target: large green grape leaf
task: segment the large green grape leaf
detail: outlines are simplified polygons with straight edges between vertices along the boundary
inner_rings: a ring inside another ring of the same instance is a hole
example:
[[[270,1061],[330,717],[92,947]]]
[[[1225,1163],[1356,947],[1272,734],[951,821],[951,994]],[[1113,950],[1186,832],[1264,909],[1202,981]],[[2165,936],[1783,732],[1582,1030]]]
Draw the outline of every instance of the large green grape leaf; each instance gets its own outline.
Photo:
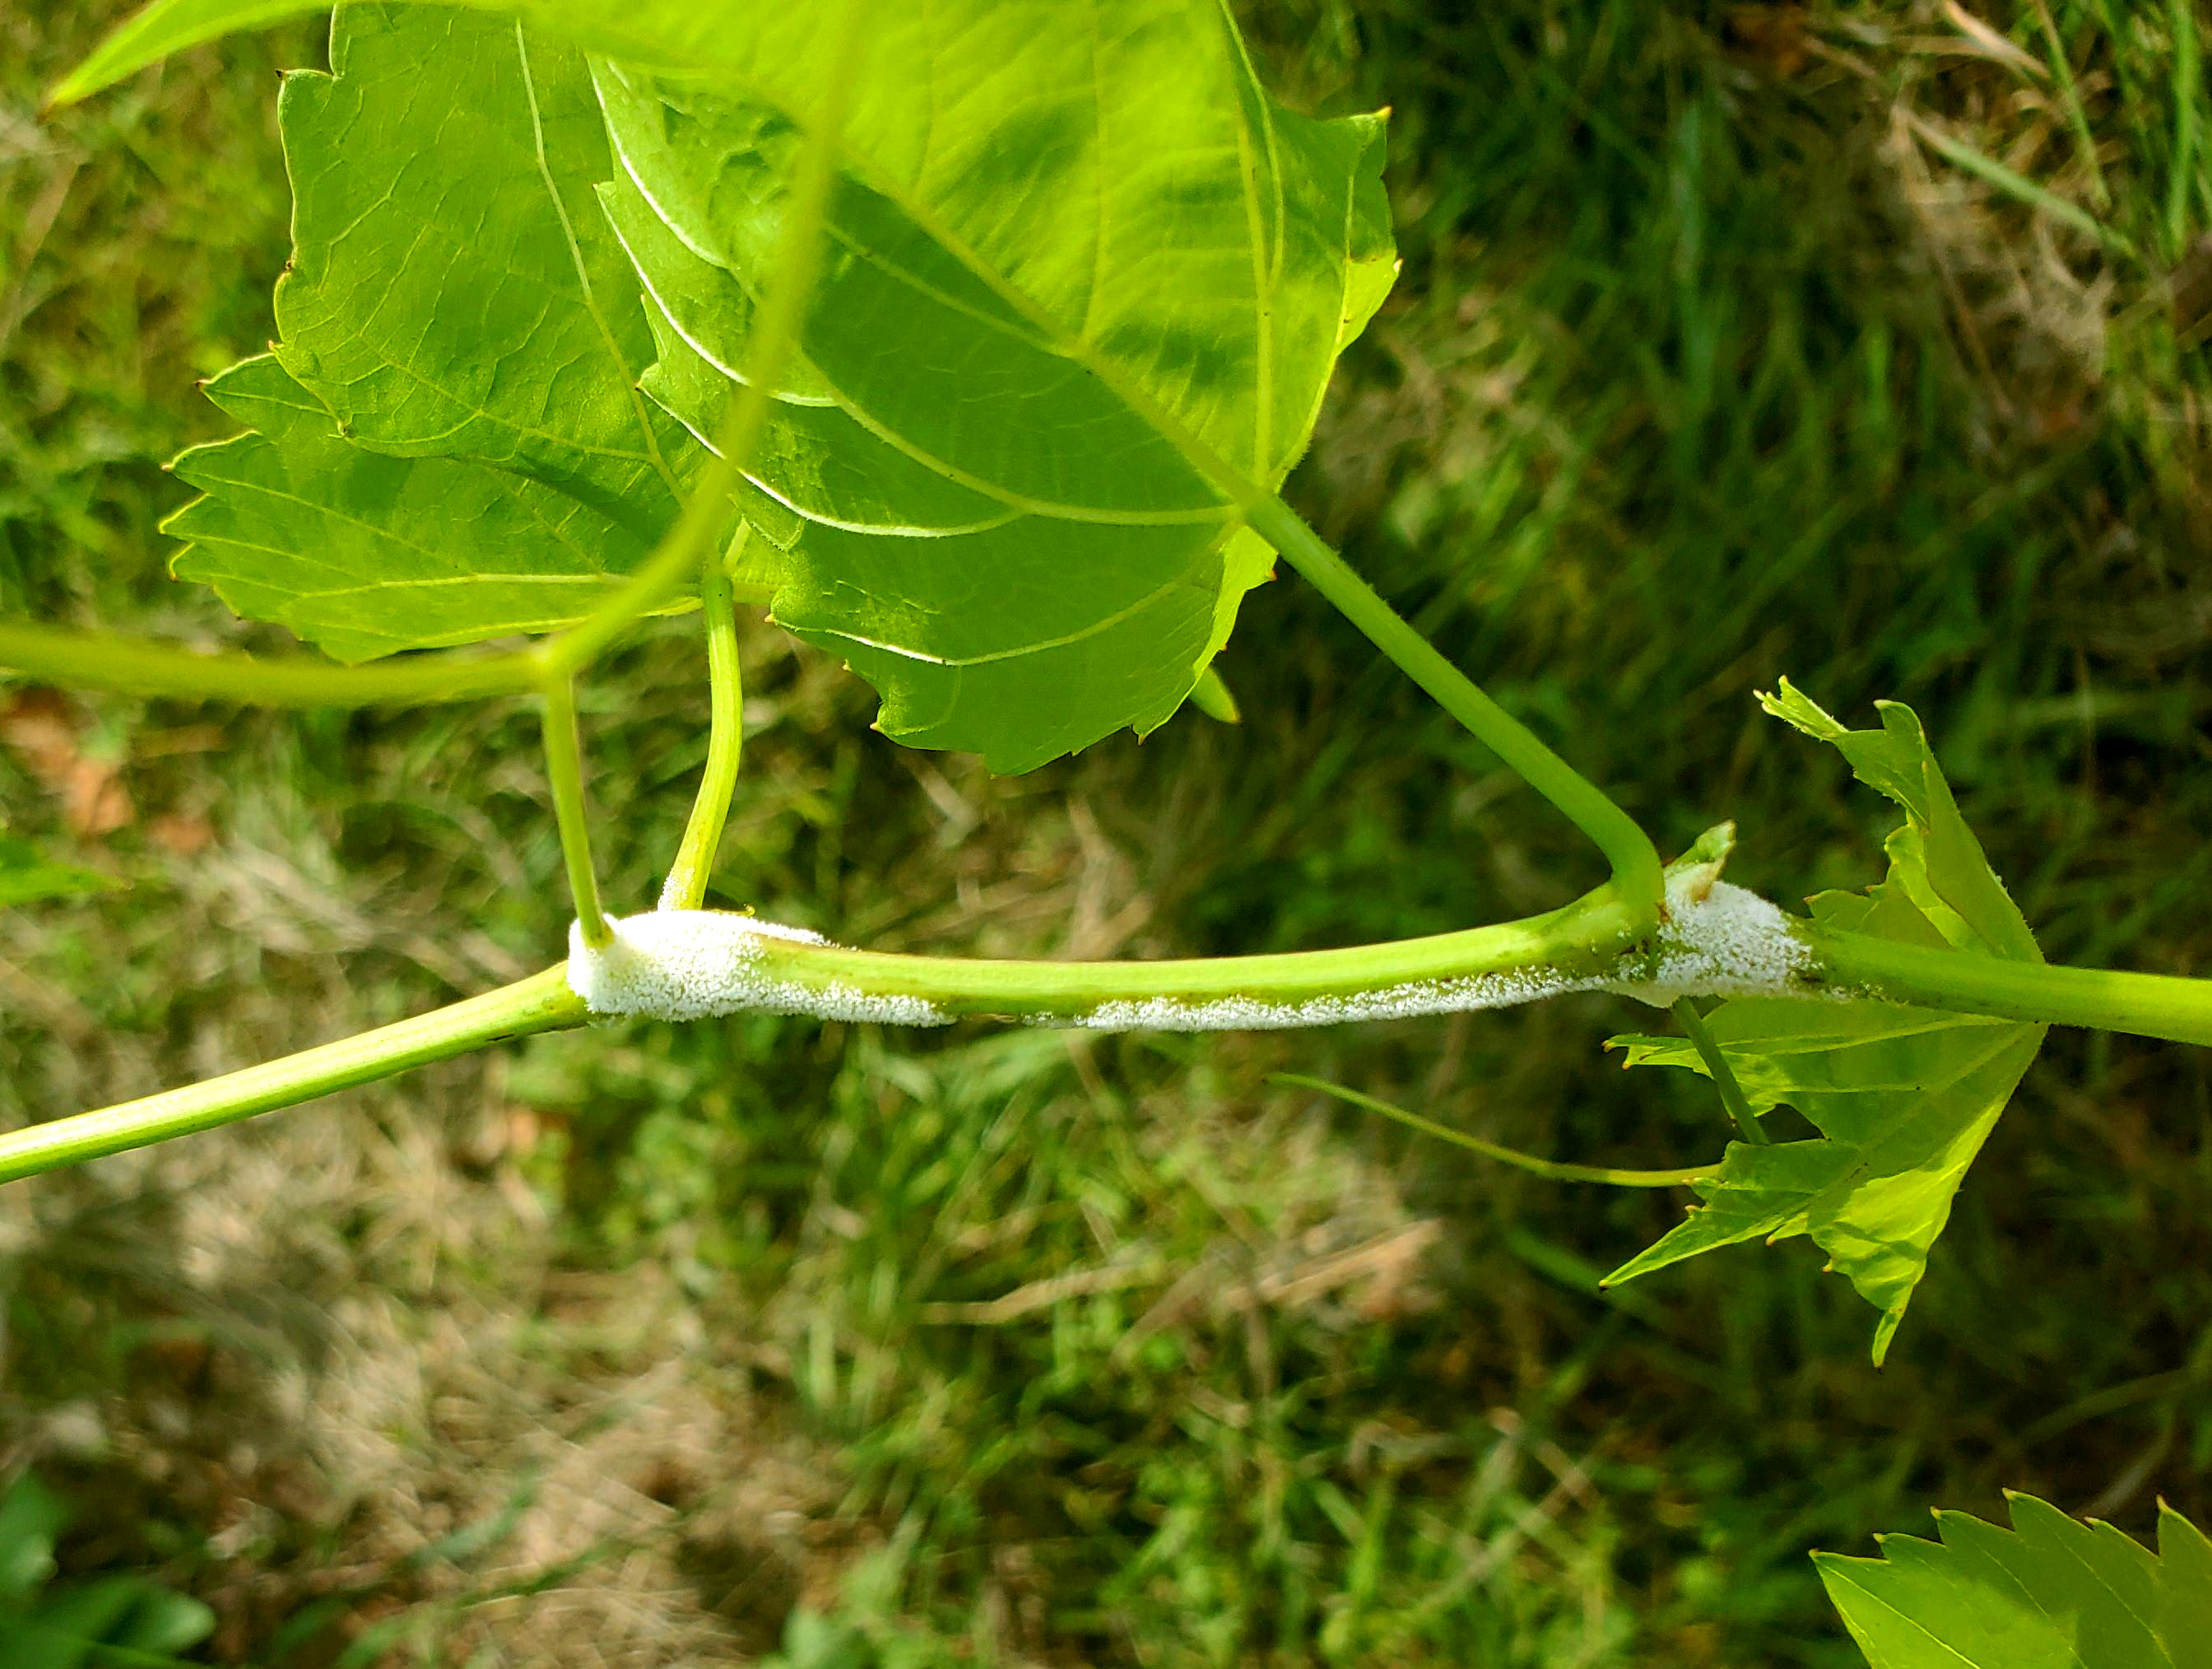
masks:
[[[1231,24],[1215,9],[1126,3],[1097,10],[1010,3],[881,12],[827,229],[829,256],[804,337],[805,363],[779,395],[752,477],[811,523],[784,567],[775,613],[788,629],[842,654],[884,694],[880,727],[902,742],[980,750],[996,769],[1020,771],[1126,725],[1149,731],[1187,696],[1272,558],[1238,524],[1214,458],[1256,483],[1276,485],[1305,445],[1334,354],[1371,312],[1391,272],[1376,121],[1311,122],[1273,105],[1254,79]],[[783,182],[798,134],[785,107],[708,86],[600,66],[600,94],[623,173],[607,205],[652,294],[661,358],[647,387],[706,434],[746,358],[752,294],[781,242]]]
[[[176,472],[205,495],[170,519],[168,531],[195,543],[174,565],[180,576],[207,580],[241,614],[283,624],[343,660],[565,626],[607,598],[672,523],[704,458],[700,447],[635,385],[653,351],[636,280],[593,197],[611,164],[582,58],[564,42],[532,39],[513,18],[414,6],[345,5],[333,21],[331,73],[288,76],[279,119],[295,195],[294,258],[276,292],[280,343],[209,385],[210,398],[253,431],[179,458]]]
[[[1662,1239],[1607,1278],[1620,1282],[1727,1245],[1808,1235],[1880,1314],[1872,1353],[1884,1358],[1969,1166],[2040,1047],[2044,1027],[1879,1003],[1753,998],[1727,1000],[1709,1016],[1709,1025],[1754,1112],[1791,1104],[1821,1132],[1820,1138],[1769,1144],[1730,1144],[1720,1170],[1694,1185],[1705,1203]],[[1827,893],[1808,901],[1814,920],[1828,927],[1927,946],[2039,962],[2033,938],[1959,812],[1915,715],[1901,704],[1882,703],[1883,729],[1850,732],[1784,681],[1767,711],[1840,750],[1858,777],[1901,805],[1906,821],[1887,838],[1888,877],[1861,895]],[[1613,1040],[1628,1050],[1627,1064],[1708,1070],[1686,1039],[1638,1035]]]
[[[2212,1539],[2170,1508],[2160,1507],[2157,1555],[2108,1524],[2077,1521],[2033,1496],[2012,1495],[2010,1531],[1954,1511],[1936,1514],[1941,1541],[1899,1536],[1881,1538],[1881,1559],[1814,1555],[1826,1591],[1873,1669],[2188,1669],[2203,1662],[2212,1635]]]
[[[1278,106],[1258,84],[1232,23],[1215,0],[956,0],[932,7],[874,5],[848,108],[823,273],[756,479],[809,522],[775,602],[783,623],[844,655],[884,693],[883,727],[904,741],[980,750],[999,769],[1022,769],[1127,725],[1143,731],[1164,719],[1189,692],[1272,559],[1233,507],[1244,491],[1277,486],[1307,442],[1334,359],[1377,306],[1393,276],[1379,118],[1314,122]],[[752,296],[781,241],[786,172],[798,130],[826,100],[838,8],[674,0],[521,0],[505,9],[630,59],[694,73],[676,81],[605,66],[599,82],[625,168],[608,205],[654,294],[661,361],[647,386],[697,433],[711,433],[732,371],[744,364]],[[266,5],[151,7],[64,91],[70,95],[175,45],[274,15]]]

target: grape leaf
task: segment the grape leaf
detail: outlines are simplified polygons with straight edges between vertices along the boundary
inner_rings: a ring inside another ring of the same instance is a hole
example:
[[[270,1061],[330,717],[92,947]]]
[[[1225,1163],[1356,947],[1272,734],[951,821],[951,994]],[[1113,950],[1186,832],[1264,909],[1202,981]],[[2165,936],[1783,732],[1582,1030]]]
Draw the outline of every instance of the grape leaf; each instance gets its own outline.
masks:
[[[1183,5],[1126,4],[1098,9],[975,3],[883,16],[827,221],[829,258],[804,337],[806,362],[779,396],[753,478],[810,522],[784,569],[775,613],[790,630],[842,654],[884,695],[880,727],[904,743],[979,750],[996,769],[1020,771],[1126,725],[1148,731],[1188,695],[1273,555],[1242,528],[1208,453],[1272,488],[1304,447],[1333,358],[1378,303],[1391,270],[1377,120],[1309,121],[1266,98],[1225,16]],[[704,434],[745,358],[752,293],[780,242],[784,179],[798,134],[785,106],[600,64],[599,91],[623,171],[607,208],[647,284],[661,355],[647,389]],[[793,39],[774,72],[802,109],[819,94],[791,70],[811,43]]]
[[[649,542],[675,519],[698,449],[635,387],[653,350],[634,276],[592,195],[611,167],[590,76],[574,47],[529,36],[514,19],[410,5],[344,4],[332,22],[330,75],[298,71],[284,78],[279,124],[295,195],[293,261],[276,287],[277,357],[293,378],[330,408],[353,444],[400,455],[474,458],[560,487]]]
[[[2010,1531],[1954,1511],[1936,1514],[1941,1541],[1900,1536],[1881,1538],[1881,1559],[1814,1554],[1826,1589],[1873,1669],[2182,1669],[2200,1662],[2212,1628],[2212,1541],[2179,1514],[2161,1506],[2157,1555],[2108,1524],[2077,1521],[2031,1496],[2010,1495]]]
[[[1718,1173],[1693,1185],[1705,1202],[1666,1236],[1607,1278],[1622,1282],[1725,1245],[1808,1235],[1880,1314],[1872,1350],[1876,1363],[1883,1360],[1967,1169],[2039,1048],[2045,1027],[1878,1003],[1749,998],[1723,1002],[1707,1023],[1756,1114],[1788,1102],[1820,1130],[1820,1138],[1761,1145],[1730,1144]],[[1917,718],[1905,706],[1883,702],[1881,731],[1849,731],[1784,681],[1766,710],[1843,751],[1856,775],[1901,805],[1906,820],[1887,840],[1888,877],[1861,895],[1827,893],[1808,901],[1815,921],[1831,928],[2022,960],[2040,961],[2033,936],[1959,813]],[[1631,1065],[1707,1069],[1686,1039],[1638,1035],[1615,1039]]]
[[[1124,0],[1079,9],[1046,0],[961,0],[938,7],[875,7],[846,126],[823,275],[757,478],[809,524],[775,602],[784,624],[845,656],[884,694],[882,727],[907,742],[981,750],[996,768],[1018,771],[1120,728],[1162,723],[1188,694],[1273,559],[1234,507],[1244,491],[1277,486],[1307,442],[1334,359],[1377,307],[1394,276],[1378,117],[1315,122],[1285,110],[1261,88],[1227,12],[1202,0]],[[690,73],[676,82],[603,65],[597,80],[625,169],[607,205],[653,292],[660,360],[646,386],[696,433],[707,433],[744,354],[752,293],[780,244],[786,173],[799,129],[825,100],[837,9],[649,0],[521,0],[507,10],[592,46]],[[307,272],[295,312],[342,319],[324,348],[279,350],[370,446],[481,429],[483,398],[429,352],[437,387],[424,393],[382,373],[426,353],[398,303],[386,343],[364,354],[362,290],[383,282],[416,194],[403,188],[329,191],[295,160],[305,228],[371,226],[351,279]],[[142,12],[62,92],[69,97],[179,44],[276,15],[264,4],[187,0]],[[444,132],[434,112],[478,99],[477,70],[405,106],[427,141]],[[339,132],[368,131],[325,87],[291,102]],[[532,189],[580,243],[574,191]],[[468,222],[447,210],[444,182],[422,174],[438,224]],[[487,146],[495,171],[522,148]],[[421,259],[426,283],[441,284],[441,259]]]
[[[115,889],[124,884],[114,877],[100,872],[48,859],[27,841],[0,834],[0,908],[64,897],[78,896]]]
[[[274,355],[260,355],[219,374],[204,391],[222,411],[252,426],[248,434],[187,451],[172,468],[204,494],[166,520],[165,531],[192,543],[172,563],[175,574],[210,584],[239,614],[283,625],[341,660],[355,662],[406,648],[460,644],[510,633],[550,630],[571,622],[609,596],[650,549],[650,543],[577,497],[520,475],[457,459],[392,457],[348,444],[329,411],[289,377]]]
[[[606,599],[674,521],[705,454],[634,385],[653,351],[636,280],[592,195],[611,168],[588,74],[573,47],[530,39],[514,19],[413,6],[346,5],[333,21],[331,74],[288,76],[279,119],[295,194],[294,259],[276,294],[281,342],[210,384],[210,398],[253,432],[185,454],[174,468],[206,495],[169,519],[167,531],[196,543],[173,565],[179,576],[207,580],[241,614],[283,624],[343,660],[567,626]]]

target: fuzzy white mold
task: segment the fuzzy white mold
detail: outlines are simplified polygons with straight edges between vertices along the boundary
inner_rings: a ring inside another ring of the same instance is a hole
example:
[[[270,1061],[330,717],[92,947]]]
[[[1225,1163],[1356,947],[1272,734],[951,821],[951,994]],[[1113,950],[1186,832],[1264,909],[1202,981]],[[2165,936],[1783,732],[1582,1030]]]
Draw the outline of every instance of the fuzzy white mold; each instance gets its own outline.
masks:
[[[1212,1031],[1285,1029],[1504,1007],[1580,992],[1607,991],[1665,1007],[1685,994],[1732,996],[1787,993],[1813,957],[1785,913],[1753,893],[1715,879],[1714,866],[1699,865],[1668,878],[1668,918],[1653,944],[1599,973],[1572,976],[1541,969],[1512,970],[1419,981],[1290,1002],[1241,994],[1193,1002],[1168,996],[1108,1001],[1077,1016],[1031,1015],[1028,1023],[1095,1030]],[[720,911],[663,910],[618,919],[611,946],[592,951],[573,927],[567,976],[593,1014],[688,1020],[748,1011],[919,1026],[948,1024],[950,1016],[918,995],[870,993],[843,984],[816,988],[772,975],[761,947],[769,938],[823,945],[821,936],[786,925]]]
[[[1136,1030],[1200,1031],[1293,1029],[1356,1021],[1404,1018],[1446,1012],[1510,1006],[1577,992],[1603,988],[1606,981],[1595,978],[1574,979],[1540,971],[1515,971],[1404,983],[1358,992],[1325,995],[1291,1003],[1238,995],[1194,1002],[1167,997],[1109,1001],[1083,1014],[1069,1017],[1031,1016],[1028,1023],[1105,1031]]]
[[[1668,890],[1668,921],[1662,926],[1655,952],[1624,960],[1623,976],[1605,982],[1606,988],[1664,1008],[1685,995],[1784,995],[1814,958],[1788,916],[1772,903],[1747,889],[1711,878],[1709,871],[1694,870],[1669,877]]]
[[[945,1024],[948,1019],[932,1003],[915,996],[869,994],[839,984],[817,990],[772,976],[766,969],[761,943],[768,938],[822,945],[822,936],[788,925],[720,911],[661,910],[614,920],[612,944],[599,950],[584,944],[580,924],[572,926],[567,972],[569,985],[594,1014],[684,1021],[749,1011],[920,1026]]]

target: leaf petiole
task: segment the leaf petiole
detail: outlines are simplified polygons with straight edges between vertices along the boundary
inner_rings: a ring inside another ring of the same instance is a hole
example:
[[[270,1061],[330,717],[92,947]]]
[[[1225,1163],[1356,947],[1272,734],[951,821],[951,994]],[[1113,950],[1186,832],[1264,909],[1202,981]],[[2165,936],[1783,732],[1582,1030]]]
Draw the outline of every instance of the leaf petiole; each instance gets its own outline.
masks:
[[[541,686],[543,731],[548,778],[573,901],[586,944],[601,950],[612,942],[612,930],[602,910],[590,847],[580,743],[574,707],[573,679],[564,675],[548,677]]]
[[[1622,900],[1638,911],[1645,930],[1656,924],[1663,896],[1662,865],[1652,841],[1628,814],[1487,695],[1413,628],[1279,497],[1270,494],[1246,505],[1249,525],[1389,658],[1595,843],[1609,862]]]
[[[531,690],[539,683],[540,671],[530,651],[484,654],[469,651],[436,651],[366,665],[343,665],[307,656],[259,657],[234,652],[204,652],[27,622],[0,622],[0,669],[69,687],[144,696],[224,700],[270,707],[436,703]]]
[[[703,901],[740,768],[743,732],[743,683],[732,590],[721,559],[711,556],[702,566],[701,586],[709,671],[710,725],[708,754],[690,816],[659,901],[661,909],[696,909]]]
[[[1691,997],[1685,995],[1674,1003],[1670,1010],[1702,1060],[1727,1112],[1745,1140],[1755,1145],[1769,1144],[1771,1138],[1750,1108],[1729,1061]]]

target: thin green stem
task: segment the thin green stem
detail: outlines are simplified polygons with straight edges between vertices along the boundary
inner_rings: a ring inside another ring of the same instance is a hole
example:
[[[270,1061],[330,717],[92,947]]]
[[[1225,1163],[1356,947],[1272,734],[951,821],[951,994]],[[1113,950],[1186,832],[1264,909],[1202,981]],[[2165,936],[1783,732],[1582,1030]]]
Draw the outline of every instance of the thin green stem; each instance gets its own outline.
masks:
[[[580,742],[574,702],[573,679],[564,676],[548,679],[542,687],[544,743],[549,783],[576,916],[586,944],[601,950],[612,941],[612,931],[602,911],[590,847]]]
[[[2120,972],[2012,960],[1915,945],[1800,924],[1800,936],[1814,953],[1815,965],[1800,976],[1807,985],[1956,1012],[2095,1029],[2212,1047],[2212,980]]]
[[[515,1037],[580,1025],[589,1017],[557,967],[464,1002],[289,1057],[152,1096],[0,1134],[0,1181],[6,1181],[231,1123]]]
[[[2195,20],[2195,0],[2170,0],[2174,112],[2173,152],[2169,170],[2165,218],[2165,240],[2168,258],[2179,262],[2188,245],[2190,196],[2195,182],[2202,99],[2201,45]]]
[[[1138,962],[974,961],[890,955],[761,936],[747,943],[744,969],[773,1005],[800,1009],[818,996],[849,1010],[858,998],[920,998],[939,1018],[991,1016],[1133,1028],[1177,1023],[1177,1005],[1223,1003],[1222,1024],[1315,1023],[1359,1016],[1361,996],[1432,992],[1449,1006],[1457,981],[1499,977],[1510,995],[1600,984],[1640,940],[1637,917],[1610,883],[1561,909],[1521,920],[1389,944],[1270,956]],[[435,1013],[198,1085],[0,1136],[0,1181],[234,1121],[511,1037],[580,1024],[588,1016],[557,966],[522,982]],[[2092,1026],[2212,1045],[2212,982],[2017,962],[1801,926],[1800,936],[1816,958],[1790,993],[1820,999],[1843,992],[2030,1021]],[[1639,1174],[1560,1167],[1543,1173],[1601,1181]],[[1641,1173],[1655,1187],[1709,1172]]]
[[[734,391],[709,464],[677,524],[645,565],[586,619],[544,641],[533,652],[546,671],[571,673],[581,670],[640,616],[667,600],[718,543],[730,516],[729,501],[765,428],[770,401],[797,347],[819,266],[830,197],[836,179],[842,131],[851,87],[855,82],[867,0],[846,0],[831,46],[824,102],[812,114],[793,166],[779,252],[756,315],[744,382]]]
[[[1650,838],[1628,814],[1491,698],[1407,623],[1280,499],[1272,495],[1247,507],[1251,525],[1387,656],[1594,841],[1609,861],[1623,900],[1644,913],[1645,926],[1656,924],[1663,894],[1662,859]]]
[[[1442,934],[1345,948],[1267,955],[1133,962],[1067,962],[953,958],[878,952],[765,936],[748,941],[744,953],[747,976],[799,1003],[848,997],[917,999],[940,1018],[1006,1017],[1133,1030],[1195,1023],[1181,1011],[1223,1005],[1201,1017],[1211,1029],[1269,1028],[1531,999],[1561,984],[1606,978],[1641,937],[1638,917],[1609,882],[1561,908],[1534,916]],[[1496,979],[1495,988],[1457,984]]]
[[[743,684],[731,587],[720,556],[712,555],[703,565],[701,583],[709,673],[710,726],[708,752],[696,799],[675,859],[671,867],[659,901],[661,909],[696,909],[703,901],[740,769],[743,732]]]
[[[351,667],[305,657],[258,657],[239,653],[207,653],[26,622],[0,622],[0,668],[68,687],[140,695],[229,701],[263,706],[295,707],[435,703],[530,689],[538,682],[538,671],[529,652],[488,654],[471,651],[436,652]]]
[[[1608,885],[1561,909],[1527,919],[1400,943],[1285,955],[1171,962],[1067,963],[940,959],[878,954],[763,938],[751,971],[787,991],[865,997],[923,996],[939,1013],[1079,1018],[1111,1000],[1201,1002],[1221,998],[1289,1003],[1399,987],[1410,982],[1552,968],[1595,973],[1616,957],[1633,938],[1632,913],[1616,903]],[[508,1038],[579,1025],[590,1017],[559,964],[517,984],[404,1023],[177,1090],[0,1135],[0,1182],[223,1125]]]
[[[1547,1160],[1491,1143],[1348,1087],[1300,1074],[1276,1073],[1269,1076],[1269,1082],[1313,1089],[1404,1124],[1409,1127],[1482,1156],[1553,1180],[1587,1182],[1625,1187],[1652,1188],[1683,1186],[1714,1174],[1717,1164],[1679,1169],[1635,1169],[1587,1165]]]
[[[1752,1110],[1725,1056],[1692,998],[1686,995],[1673,1004],[1671,1011],[1705,1065],[1726,1110],[1744,1139],[1752,1144],[1769,1144],[1769,1136]]]

